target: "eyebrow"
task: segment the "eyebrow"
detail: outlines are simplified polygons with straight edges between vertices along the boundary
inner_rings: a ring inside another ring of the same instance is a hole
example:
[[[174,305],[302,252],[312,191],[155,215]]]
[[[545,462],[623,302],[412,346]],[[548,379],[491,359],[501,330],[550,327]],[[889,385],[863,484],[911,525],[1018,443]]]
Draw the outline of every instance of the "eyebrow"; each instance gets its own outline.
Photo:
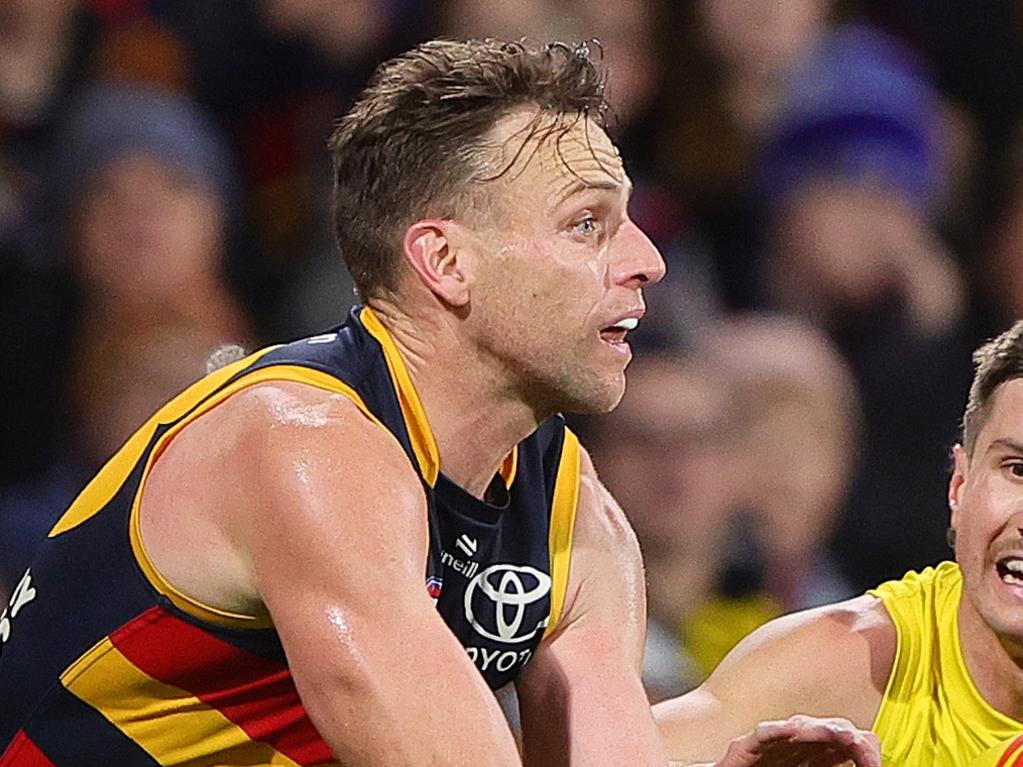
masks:
[[[627,178],[622,183],[611,179],[605,179],[594,181],[587,181],[576,178],[557,198],[554,207],[558,207],[573,196],[580,193],[591,190],[604,190],[618,192],[624,188],[626,192],[626,198],[630,198],[633,191],[632,181]]]
[[[989,451],[997,447],[1004,447],[1018,453],[1023,453],[1023,442],[1019,442],[1009,438],[1000,438],[992,441],[988,446],[987,450]]]

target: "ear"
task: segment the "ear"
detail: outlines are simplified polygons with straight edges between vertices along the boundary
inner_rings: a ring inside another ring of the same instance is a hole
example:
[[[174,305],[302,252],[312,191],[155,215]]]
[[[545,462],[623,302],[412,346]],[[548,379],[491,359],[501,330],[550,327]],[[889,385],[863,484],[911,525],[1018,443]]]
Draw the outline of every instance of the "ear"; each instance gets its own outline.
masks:
[[[969,458],[964,447],[960,444],[956,444],[952,450],[954,465],[948,488],[948,503],[951,514],[950,523],[952,529],[958,526],[961,507],[961,497],[969,468]]]
[[[469,290],[472,280],[472,255],[463,247],[464,239],[459,225],[450,220],[422,220],[413,224],[407,229],[403,242],[404,256],[416,274],[435,296],[448,305],[455,307],[463,307],[469,303]]]

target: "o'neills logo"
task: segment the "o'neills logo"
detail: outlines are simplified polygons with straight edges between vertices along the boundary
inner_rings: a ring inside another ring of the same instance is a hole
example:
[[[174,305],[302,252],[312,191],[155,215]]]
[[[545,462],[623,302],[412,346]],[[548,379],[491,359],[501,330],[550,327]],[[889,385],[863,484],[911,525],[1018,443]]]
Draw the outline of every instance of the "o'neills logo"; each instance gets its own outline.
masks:
[[[474,561],[464,561],[457,558],[445,551],[441,551],[441,562],[443,566],[448,567],[467,578],[470,579],[476,574],[479,568],[479,563]]]

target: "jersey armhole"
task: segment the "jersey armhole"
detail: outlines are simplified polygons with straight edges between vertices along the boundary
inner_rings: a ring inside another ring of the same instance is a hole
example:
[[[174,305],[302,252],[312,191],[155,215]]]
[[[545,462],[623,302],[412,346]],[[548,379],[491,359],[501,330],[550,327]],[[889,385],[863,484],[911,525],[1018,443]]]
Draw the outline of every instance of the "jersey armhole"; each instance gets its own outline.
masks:
[[[170,443],[187,425],[225,401],[230,396],[259,383],[287,381],[301,383],[345,396],[353,402],[366,417],[390,433],[369,409],[356,391],[343,382],[326,373],[299,365],[275,365],[257,370],[238,379],[203,401],[159,438],[145,464],[140,482],[133,499],[129,519],[129,538],[135,560],[149,585],[185,613],[212,624],[230,628],[264,629],[273,626],[269,615],[251,615],[234,612],[208,605],[179,590],[159,572],[146,550],[141,537],[139,513],[143,491],[154,464]]]
[[[876,589],[870,589],[867,594],[878,599],[894,627],[896,639],[896,644],[891,669],[878,708],[871,726],[872,731],[877,732],[878,726],[888,714],[897,681],[904,677],[902,666],[904,661],[905,649],[904,644],[905,640],[902,624],[889,604],[889,599],[895,598],[891,595],[884,595]]]
[[[577,438],[566,426],[553,497],[549,529],[549,551],[552,580],[550,618],[544,634],[545,639],[553,633],[561,619],[567,590],[571,559],[572,544],[579,494],[580,466],[580,446]]]

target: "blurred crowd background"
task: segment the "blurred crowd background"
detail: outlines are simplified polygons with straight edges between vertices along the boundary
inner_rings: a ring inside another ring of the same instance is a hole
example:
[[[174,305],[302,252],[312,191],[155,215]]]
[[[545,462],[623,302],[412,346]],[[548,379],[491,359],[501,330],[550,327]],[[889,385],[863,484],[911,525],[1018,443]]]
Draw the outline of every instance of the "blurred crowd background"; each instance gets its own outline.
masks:
[[[970,351],[1023,313],[1023,4],[1007,0],[319,0],[2,0],[0,21],[0,596],[20,578],[35,547],[88,478],[155,407],[202,374],[211,351],[228,341],[250,348],[315,332],[340,322],[356,298],[331,238],[326,137],[378,62],[434,35],[601,42],[611,111],[609,126],[637,186],[631,213],[659,245],[670,268],[665,284],[648,292],[650,314],[634,337],[636,356],[623,406],[608,418],[579,422],[600,473],[632,518],[646,555],[650,590],[649,690],[653,699],[691,688],[743,633],[780,612],[838,599],[950,556],[946,545],[948,448],[954,442],[971,374]]]

